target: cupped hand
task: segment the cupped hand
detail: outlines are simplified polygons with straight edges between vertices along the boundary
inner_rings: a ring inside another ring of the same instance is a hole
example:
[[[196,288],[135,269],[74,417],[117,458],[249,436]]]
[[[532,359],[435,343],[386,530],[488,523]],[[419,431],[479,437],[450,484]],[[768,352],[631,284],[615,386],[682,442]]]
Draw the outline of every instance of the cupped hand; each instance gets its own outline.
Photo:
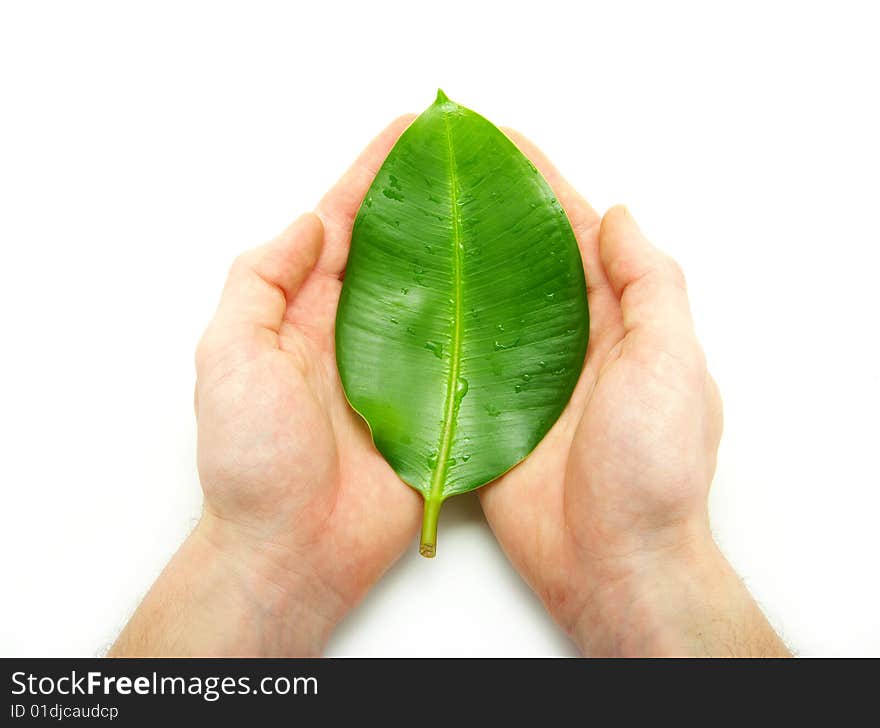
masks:
[[[619,649],[626,610],[636,609],[638,600],[656,598],[650,591],[676,563],[691,571],[715,557],[707,516],[707,494],[714,471],[722,427],[721,400],[694,332],[683,275],[675,262],[648,242],[627,210],[618,206],[600,218],[529,141],[514,132],[508,133],[542,171],[568,214],[580,247],[587,279],[591,329],[585,367],[568,406],[548,435],[523,463],[480,492],[484,512],[504,550],[553,615],[586,652],[613,652]]]
[[[276,239],[239,257],[232,266],[216,314],[197,347],[198,466],[204,493],[204,514],[197,530],[237,568],[252,570],[247,579],[268,607],[283,612],[290,598],[298,600],[300,613],[315,621],[307,651],[318,651],[333,625],[352,607],[410,543],[420,524],[421,498],[401,482],[373,446],[367,427],[347,404],[336,369],[333,329],[353,220],[379,165],[412,117],[400,117],[375,139],[341,181],[320,201],[315,214],[305,214]],[[303,624],[291,624],[290,629],[306,630]]]

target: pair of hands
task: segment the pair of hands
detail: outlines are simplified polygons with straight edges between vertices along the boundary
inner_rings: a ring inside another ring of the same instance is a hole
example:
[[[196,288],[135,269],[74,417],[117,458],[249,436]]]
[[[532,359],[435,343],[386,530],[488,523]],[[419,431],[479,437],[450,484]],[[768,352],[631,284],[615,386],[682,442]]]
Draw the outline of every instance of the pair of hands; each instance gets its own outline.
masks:
[[[348,407],[336,369],[333,329],[352,226],[358,207],[382,161],[413,116],[398,118],[374,140],[316,208],[268,244],[242,255],[232,266],[218,309],[197,348],[198,465],[205,498],[203,517],[113,648],[115,655],[147,652],[319,654],[332,630],[405,549],[412,546],[422,515],[422,497],[402,483],[374,447],[366,424]],[[706,503],[722,427],[721,401],[693,331],[684,281],[678,265],[648,243],[625,208],[614,208],[601,219],[530,142],[511,131],[509,135],[542,172],[566,210],[579,243],[589,286],[591,335],[585,367],[566,410],[528,459],[479,492],[485,516],[507,555],[559,623],[586,653],[707,653],[726,649],[704,627],[718,609],[741,615],[737,630],[760,635],[750,652],[784,650],[711,540]],[[168,601],[190,604],[186,617],[172,615]]]

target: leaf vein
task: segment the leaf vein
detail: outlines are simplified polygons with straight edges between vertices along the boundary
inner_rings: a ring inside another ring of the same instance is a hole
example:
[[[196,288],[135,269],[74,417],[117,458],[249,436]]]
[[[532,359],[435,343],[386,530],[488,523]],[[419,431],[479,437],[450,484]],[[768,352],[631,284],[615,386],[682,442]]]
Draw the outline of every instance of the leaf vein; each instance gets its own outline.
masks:
[[[461,243],[461,223],[459,215],[459,182],[451,131],[447,112],[442,112],[447,145],[450,186],[453,255],[454,269],[454,312],[452,338],[450,349],[450,364],[444,408],[444,414],[437,459],[428,497],[432,500],[442,499],[442,492],[445,481],[456,422],[457,406],[460,402],[457,396],[457,389],[461,366],[462,314],[462,266]]]

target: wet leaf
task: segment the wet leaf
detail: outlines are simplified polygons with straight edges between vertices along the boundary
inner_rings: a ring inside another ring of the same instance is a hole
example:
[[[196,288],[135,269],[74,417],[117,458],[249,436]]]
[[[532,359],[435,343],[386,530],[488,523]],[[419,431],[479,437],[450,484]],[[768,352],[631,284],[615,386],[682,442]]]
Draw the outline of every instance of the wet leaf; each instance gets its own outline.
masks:
[[[477,114],[449,100],[441,91],[436,101],[403,133],[377,174],[356,217],[336,325],[336,355],[342,383],[351,406],[367,421],[378,449],[403,480],[426,498],[420,553],[434,556],[438,513],[445,498],[481,487],[513,467],[533,450],[561,414],[580,374],[587,346],[589,323],[584,273],[575,235],[554,193],[535,167],[498,128]]]

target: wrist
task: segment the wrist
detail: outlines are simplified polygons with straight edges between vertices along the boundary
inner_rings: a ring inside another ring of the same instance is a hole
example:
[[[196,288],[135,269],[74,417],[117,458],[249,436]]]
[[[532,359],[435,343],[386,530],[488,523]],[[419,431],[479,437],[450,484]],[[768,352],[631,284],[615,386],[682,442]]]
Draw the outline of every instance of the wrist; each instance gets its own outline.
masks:
[[[786,656],[790,654],[712,538],[707,522],[702,522],[676,543],[660,549],[636,551],[621,559],[594,562],[587,580],[592,586],[573,631],[573,637],[584,654],[620,656]]]
[[[320,655],[333,628],[343,614],[340,601],[300,563],[288,556],[284,558],[277,547],[261,544],[238,530],[232,525],[206,513],[165,568],[110,651],[109,656],[310,656]]]
[[[694,529],[679,539],[671,539],[661,547],[635,549],[625,555],[601,559],[591,559],[584,581],[588,586],[582,609],[574,625],[573,637],[584,654],[617,656],[636,655],[675,655],[702,653],[700,627],[705,622],[704,613],[715,600],[714,595],[722,589],[730,568],[714,542],[707,527]]]
[[[328,586],[307,561],[283,546],[263,540],[241,528],[206,511],[188,539],[195,567],[208,571],[209,578],[218,580],[222,596],[232,613],[217,629],[230,630],[231,641],[242,646],[240,654],[298,656],[315,656],[321,654],[332,631],[348,610],[341,597]]]

